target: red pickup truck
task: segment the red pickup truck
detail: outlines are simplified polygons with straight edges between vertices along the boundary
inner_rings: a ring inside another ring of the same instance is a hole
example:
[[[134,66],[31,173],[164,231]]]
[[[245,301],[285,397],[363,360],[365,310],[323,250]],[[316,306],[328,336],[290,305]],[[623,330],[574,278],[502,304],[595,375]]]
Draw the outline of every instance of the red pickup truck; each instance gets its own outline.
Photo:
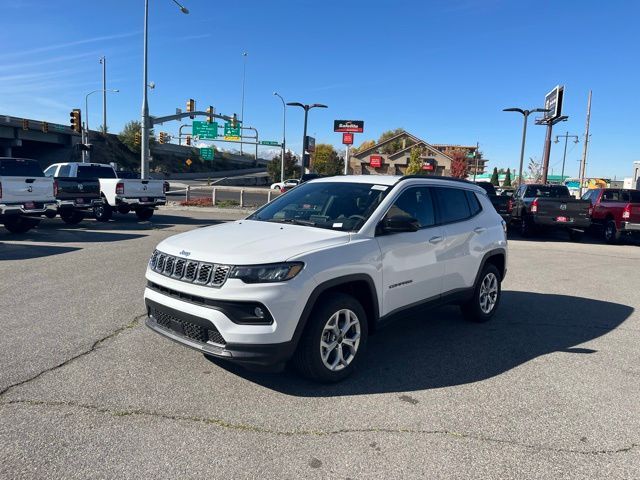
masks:
[[[606,241],[610,243],[618,243],[622,235],[640,235],[640,190],[626,189],[606,188],[604,189],[592,189],[583,194],[582,199],[591,201],[592,208],[592,225],[602,230]]]

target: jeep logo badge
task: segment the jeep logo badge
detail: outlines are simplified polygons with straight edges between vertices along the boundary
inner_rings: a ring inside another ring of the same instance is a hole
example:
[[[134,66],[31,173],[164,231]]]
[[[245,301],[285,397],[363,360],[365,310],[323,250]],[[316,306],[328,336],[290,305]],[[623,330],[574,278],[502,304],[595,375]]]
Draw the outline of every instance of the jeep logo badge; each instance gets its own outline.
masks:
[[[180,251],[179,254],[180,255],[187,257],[189,257],[191,253],[192,252],[190,252],[183,250],[184,251]]]

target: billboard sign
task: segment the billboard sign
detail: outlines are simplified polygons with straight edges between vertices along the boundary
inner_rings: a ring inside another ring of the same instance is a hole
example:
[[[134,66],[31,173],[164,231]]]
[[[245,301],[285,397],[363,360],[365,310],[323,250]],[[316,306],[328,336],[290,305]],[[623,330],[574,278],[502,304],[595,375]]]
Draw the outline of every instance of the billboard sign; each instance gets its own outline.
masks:
[[[380,168],[382,165],[382,156],[378,155],[371,155],[369,158],[369,163],[370,167],[376,168]]]
[[[564,90],[564,86],[558,85],[548,93],[547,93],[545,97],[544,108],[549,111],[544,113],[544,119],[548,122],[554,121],[562,115],[562,107]]]
[[[356,120],[334,120],[334,132],[351,133],[363,133],[364,129],[364,121]]]
[[[342,138],[342,143],[345,145],[352,145],[354,140],[354,136],[353,133],[343,133]]]

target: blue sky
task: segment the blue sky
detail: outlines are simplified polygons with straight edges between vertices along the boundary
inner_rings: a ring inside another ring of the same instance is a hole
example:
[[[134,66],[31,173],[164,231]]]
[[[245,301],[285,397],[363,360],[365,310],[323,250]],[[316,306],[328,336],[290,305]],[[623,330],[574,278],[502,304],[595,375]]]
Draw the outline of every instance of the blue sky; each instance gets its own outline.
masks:
[[[243,51],[248,51],[244,123],[258,128],[262,139],[280,140],[282,105],[272,94],[275,89],[289,101],[329,104],[329,109],[310,112],[309,133],[319,141],[339,145],[341,138],[331,130],[333,119],[364,119],[365,133],[356,136],[356,143],[378,136],[384,130],[402,127],[431,143],[480,144],[491,166],[514,168],[518,162],[522,123],[520,115],[501,112],[506,107],[541,108],[545,93],[557,84],[566,85],[564,112],[570,119],[554,127],[554,134],[578,134],[583,142],[588,89],[593,89],[591,136],[588,170],[589,176],[629,177],[633,160],[640,160],[639,35],[640,3],[631,1],[459,0],[420,1],[326,0],[216,2],[207,0],[183,0],[191,13],[183,16],[171,0],[150,0],[150,79],[157,84],[150,96],[151,115],[171,114],[193,97],[203,109],[212,103],[221,114],[240,113]],[[128,120],[140,118],[143,0],[79,1],[5,0],[0,3],[3,27],[0,31],[0,113],[68,124],[69,109],[84,106],[84,94],[101,87],[100,55],[108,56],[108,88],[119,88],[121,93],[108,95],[109,131],[117,133]],[[302,110],[288,109],[288,145],[299,152],[302,138]],[[541,159],[545,129],[530,122],[526,156]],[[566,173],[576,175],[583,143],[569,145]],[[90,98],[90,124],[95,129],[101,122],[101,98],[97,93]],[[554,173],[560,172],[563,143],[553,144],[551,162]],[[175,134],[180,123],[174,122],[160,129]]]

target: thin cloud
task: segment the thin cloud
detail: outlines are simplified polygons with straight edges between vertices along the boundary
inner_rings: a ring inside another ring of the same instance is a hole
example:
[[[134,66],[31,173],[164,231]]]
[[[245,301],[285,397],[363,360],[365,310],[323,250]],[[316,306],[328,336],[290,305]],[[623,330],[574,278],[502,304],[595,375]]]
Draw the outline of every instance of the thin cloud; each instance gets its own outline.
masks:
[[[95,56],[97,64],[98,58],[100,52],[96,51],[94,52],[80,54],[60,56],[54,57],[50,57],[39,61],[7,65],[3,66],[3,70],[23,70],[28,68],[35,67],[52,63],[61,63],[74,60]]]
[[[185,41],[188,40],[192,40],[208,38],[212,37],[212,34],[200,34],[198,35],[192,35],[181,37],[177,40],[181,40]]]

